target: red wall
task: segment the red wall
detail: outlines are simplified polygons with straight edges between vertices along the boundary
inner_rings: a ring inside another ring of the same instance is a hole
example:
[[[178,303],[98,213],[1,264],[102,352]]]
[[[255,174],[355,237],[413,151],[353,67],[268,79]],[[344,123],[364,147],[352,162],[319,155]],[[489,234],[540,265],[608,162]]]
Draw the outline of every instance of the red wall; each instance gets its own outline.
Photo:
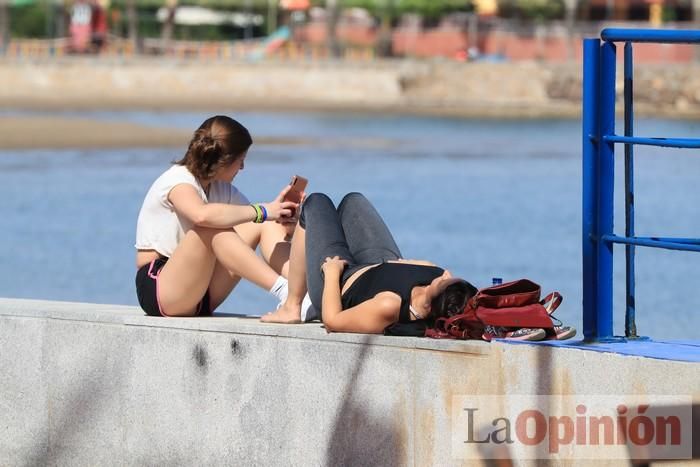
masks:
[[[502,55],[510,61],[529,60],[564,61],[569,59],[569,49],[575,59],[581,60],[581,37],[572,38],[570,43],[571,47],[567,47],[567,38],[559,36],[538,39],[510,32],[493,30],[487,33],[480,33],[477,46],[482,54]],[[420,30],[398,29],[392,32],[393,51],[397,55],[402,56],[407,55],[419,57],[441,57],[456,58],[459,53],[470,47],[467,32],[451,28],[439,28]],[[687,62],[693,60],[693,51],[692,46],[681,44],[635,44],[635,61],[644,62]],[[339,39],[349,46],[373,48],[379,35],[376,28],[353,26],[340,26],[338,30]],[[312,23],[297,30],[296,38],[313,45],[324,46],[326,39],[326,23]]]

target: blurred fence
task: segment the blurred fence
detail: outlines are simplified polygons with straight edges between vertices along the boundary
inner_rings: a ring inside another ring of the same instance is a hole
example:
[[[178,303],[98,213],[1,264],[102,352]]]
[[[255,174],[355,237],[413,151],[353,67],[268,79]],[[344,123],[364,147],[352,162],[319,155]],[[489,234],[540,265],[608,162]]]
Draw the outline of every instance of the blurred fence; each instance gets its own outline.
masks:
[[[265,44],[261,41],[165,41],[158,39],[145,39],[138,45],[132,41],[121,38],[112,38],[99,49],[78,52],[73,49],[69,38],[58,38],[54,39],[15,39],[9,42],[5,49],[0,48],[0,55],[10,59],[38,60],[69,56],[130,57],[140,56],[161,57],[202,61],[225,61],[258,60],[273,58],[277,60],[321,60],[329,58],[328,48],[323,44],[300,42],[289,42],[269,53],[265,51]],[[349,46],[343,49],[341,59],[355,61],[370,61],[376,57],[373,47]]]
[[[625,26],[644,27],[646,23],[585,22],[570,26],[561,21],[544,24],[520,23],[492,20],[481,22],[470,28],[431,28],[427,29],[400,27],[393,30],[388,40],[393,56],[426,59],[511,61],[536,60],[554,62],[581,61],[581,41],[587,37],[596,37],[603,28]],[[73,55],[96,55],[110,57],[157,56],[200,61],[281,60],[323,60],[330,57],[325,28],[313,23],[296,30],[292,39],[271,45],[265,38],[233,41],[195,41],[144,39],[138,43],[115,36],[109,37],[101,47],[78,53],[73,50],[69,38],[43,40],[27,39],[14,39],[5,47],[0,47],[0,54],[11,59],[43,59]],[[371,61],[377,57],[381,34],[376,28],[361,30],[341,26],[338,30],[338,38],[341,44],[339,59],[351,61]],[[699,59],[698,47],[684,44],[641,44],[636,51],[637,62],[691,62]],[[667,24],[667,29],[689,29],[700,25],[687,23]]]

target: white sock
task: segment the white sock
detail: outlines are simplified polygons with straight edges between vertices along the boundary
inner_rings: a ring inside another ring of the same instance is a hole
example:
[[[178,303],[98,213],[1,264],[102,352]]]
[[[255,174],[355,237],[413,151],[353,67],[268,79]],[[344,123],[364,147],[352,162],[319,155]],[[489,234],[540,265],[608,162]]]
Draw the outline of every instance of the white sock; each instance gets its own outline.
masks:
[[[282,276],[278,276],[276,281],[269,291],[272,295],[276,297],[280,302],[286,301],[288,293],[288,281]]]
[[[308,293],[307,292],[303,299],[301,306],[301,321],[306,323],[307,319],[307,315],[309,314],[309,310],[313,307],[310,297]]]

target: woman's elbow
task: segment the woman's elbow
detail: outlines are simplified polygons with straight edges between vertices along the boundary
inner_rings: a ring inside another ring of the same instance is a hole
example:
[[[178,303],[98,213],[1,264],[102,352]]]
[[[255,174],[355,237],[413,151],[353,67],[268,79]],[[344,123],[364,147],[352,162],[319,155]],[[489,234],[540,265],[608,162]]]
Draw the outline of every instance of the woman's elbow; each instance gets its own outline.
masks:
[[[205,210],[199,210],[198,212],[194,213],[194,214],[190,219],[194,226],[199,227],[207,227],[209,219]]]
[[[327,332],[337,332],[338,329],[337,326],[336,320],[332,318],[327,318],[322,320],[324,327],[325,328]]]

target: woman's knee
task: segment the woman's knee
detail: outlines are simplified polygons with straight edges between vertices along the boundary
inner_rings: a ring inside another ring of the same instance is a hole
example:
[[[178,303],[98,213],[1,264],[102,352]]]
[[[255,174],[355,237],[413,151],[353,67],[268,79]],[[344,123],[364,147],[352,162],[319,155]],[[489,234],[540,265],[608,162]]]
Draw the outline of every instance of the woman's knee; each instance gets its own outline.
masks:
[[[335,207],[332,201],[325,193],[313,193],[307,196],[302,206],[299,222],[302,228],[306,228],[306,218],[310,213],[329,208],[335,210]]]
[[[320,205],[329,205],[327,204],[333,205],[332,200],[324,193],[316,192],[307,196],[304,202],[304,206],[308,209],[314,209]]]
[[[343,212],[348,209],[355,209],[361,206],[365,206],[370,205],[369,201],[362,193],[356,192],[350,192],[344,196],[340,203],[338,207],[338,211],[341,216]]]
[[[208,227],[200,226],[194,226],[187,232],[186,236],[193,235],[200,239],[201,242],[208,247],[211,248],[215,238],[220,234],[225,234],[225,237],[231,233],[235,233],[239,237],[241,236],[236,232],[230,229],[220,229]]]
[[[186,234],[191,234],[201,238],[205,243],[208,239],[210,241],[212,237],[216,234],[218,230],[208,227],[194,225]]]

